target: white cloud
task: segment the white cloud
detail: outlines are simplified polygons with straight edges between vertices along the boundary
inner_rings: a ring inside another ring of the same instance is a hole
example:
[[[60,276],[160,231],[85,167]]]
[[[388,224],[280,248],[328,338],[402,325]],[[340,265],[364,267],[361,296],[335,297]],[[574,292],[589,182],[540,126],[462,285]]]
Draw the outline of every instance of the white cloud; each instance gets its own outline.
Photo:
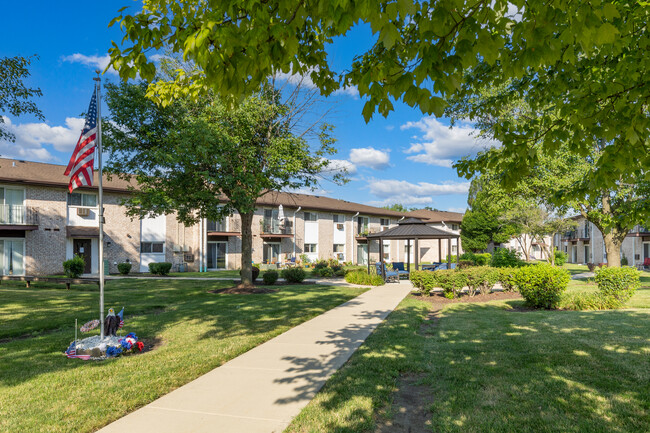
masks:
[[[371,203],[374,205],[381,206],[397,203],[405,205],[425,205],[433,203],[433,197],[445,195],[461,194],[465,194],[469,191],[470,182],[445,182],[438,184],[424,182],[412,183],[407,181],[374,179],[369,182],[367,187],[372,194],[382,199]]]
[[[103,71],[109,65],[110,61],[110,55],[98,56],[89,56],[79,53],[74,53],[74,54],[62,57],[62,60],[67,62],[74,63],[78,63],[95,68],[97,68]],[[117,71],[111,67],[107,72],[113,74],[117,75]]]
[[[347,160],[331,159],[327,168],[325,172],[327,174],[336,174],[340,172],[344,172],[349,175],[355,174],[357,171],[356,165],[351,162]]]
[[[406,158],[410,160],[438,166],[451,167],[454,161],[464,156],[473,155],[486,148],[497,145],[497,142],[478,138],[476,129],[466,123],[461,123],[451,128],[443,124],[433,117],[426,117],[416,122],[408,122],[401,126],[401,130],[412,129],[418,129],[423,134],[412,137],[414,141],[404,153],[415,154]]]
[[[387,152],[372,148],[371,146],[366,148],[353,148],[350,152],[350,161],[356,165],[370,167],[376,169],[382,169],[387,167],[389,163],[389,155]]]
[[[49,145],[53,146],[55,150],[63,152],[71,152],[76,144],[84,124],[84,118],[67,117],[65,121],[65,126],[51,126],[45,123],[35,123],[15,124],[7,117],[3,116],[4,123],[3,127],[15,135],[15,142],[3,141],[0,142],[0,154],[6,157],[13,157],[39,161],[51,161],[55,158],[43,145]]]
[[[309,89],[316,89],[317,87],[310,75],[315,69],[311,68],[302,74],[299,74],[291,72],[287,73],[281,72],[276,72],[274,76],[275,80],[279,81],[283,81],[293,85],[300,85]],[[343,95],[351,97],[355,99],[359,99],[359,94],[357,86],[351,86],[338,89],[332,95]]]

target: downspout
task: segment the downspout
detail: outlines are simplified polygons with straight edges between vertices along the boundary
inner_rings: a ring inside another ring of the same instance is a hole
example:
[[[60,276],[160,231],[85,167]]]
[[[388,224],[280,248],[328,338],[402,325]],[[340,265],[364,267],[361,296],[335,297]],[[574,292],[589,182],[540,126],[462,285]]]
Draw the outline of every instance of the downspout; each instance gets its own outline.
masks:
[[[296,217],[297,213],[301,210],[301,206],[299,206],[295,212],[294,210],[293,221],[293,232],[294,230],[293,239],[293,258],[296,259]]]
[[[199,221],[199,272],[203,272],[203,220],[202,217]]]
[[[201,240],[202,252],[202,260],[203,264],[204,272],[207,272],[207,219],[203,217],[202,222]]]
[[[359,212],[357,212],[352,218],[351,231],[351,236],[352,240],[351,244],[352,252],[351,256],[353,260],[354,258],[354,222],[355,218],[359,215]],[[369,247],[368,249],[368,256],[369,254]],[[358,261],[358,256],[357,258],[357,263]],[[354,260],[351,261],[354,262]]]

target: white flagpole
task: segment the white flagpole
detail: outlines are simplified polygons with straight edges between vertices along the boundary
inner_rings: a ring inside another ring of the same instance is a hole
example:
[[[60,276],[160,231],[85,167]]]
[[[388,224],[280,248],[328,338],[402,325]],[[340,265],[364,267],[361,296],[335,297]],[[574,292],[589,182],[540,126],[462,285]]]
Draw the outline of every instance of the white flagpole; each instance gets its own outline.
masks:
[[[103,229],[104,219],[103,196],[103,188],[102,184],[103,180],[102,153],[102,139],[101,116],[101,82],[100,71],[96,70],[98,76],[93,79],[96,83],[97,119],[97,149],[99,173],[98,185],[99,211],[99,275],[100,297],[100,331],[101,339],[104,340],[104,258],[104,234]]]

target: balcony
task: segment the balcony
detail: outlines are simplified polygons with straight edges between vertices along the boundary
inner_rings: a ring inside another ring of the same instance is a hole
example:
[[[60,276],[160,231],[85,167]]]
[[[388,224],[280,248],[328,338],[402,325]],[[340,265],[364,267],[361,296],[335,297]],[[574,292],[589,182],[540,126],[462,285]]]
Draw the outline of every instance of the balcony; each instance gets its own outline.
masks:
[[[208,220],[206,226],[206,231],[209,236],[236,236],[241,234],[241,220],[233,218],[229,218],[218,221],[212,221]]]
[[[12,205],[0,204],[0,230],[36,230],[38,227],[38,213],[34,208],[22,205]]]
[[[650,229],[640,225],[636,225],[627,235],[629,237],[643,237],[644,242],[645,241],[649,239],[650,239]]]
[[[260,233],[262,238],[270,238],[293,237],[293,229],[292,224],[290,220],[286,220],[281,224],[279,219],[270,219],[264,218],[260,223]]]

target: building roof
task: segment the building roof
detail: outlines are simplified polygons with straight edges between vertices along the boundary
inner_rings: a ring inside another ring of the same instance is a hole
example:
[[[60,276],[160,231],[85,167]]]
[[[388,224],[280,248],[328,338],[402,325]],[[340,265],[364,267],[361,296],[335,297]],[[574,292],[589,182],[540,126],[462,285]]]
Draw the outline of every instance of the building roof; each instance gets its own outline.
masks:
[[[368,239],[426,239],[448,239],[460,237],[458,234],[445,230],[427,225],[427,222],[423,220],[415,218],[409,218],[402,221],[398,222],[398,226],[376,233],[367,234]]]
[[[34,162],[12,159],[0,158],[0,182],[6,182],[46,186],[67,187],[69,183],[69,178],[64,175],[66,166],[44,163]],[[129,183],[114,176],[110,182],[104,175],[103,182],[103,187],[106,191],[115,192],[127,192]],[[79,190],[97,190],[97,186],[92,187],[83,187]],[[94,172],[94,185],[98,184],[98,174]]]
[[[408,216],[418,218],[423,220],[427,223],[446,222],[462,222],[464,214],[462,213],[443,211],[434,211],[426,209],[421,209],[417,210],[414,210],[407,213]]]
[[[257,199],[258,206],[277,206],[281,204],[285,207],[294,208],[301,207],[305,210],[319,210],[331,212],[350,213],[359,212],[360,215],[368,215],[400,218],[405,217],[404,213],[337,199],[314,195],[272,191]],[[63,187],[67,188],[70,179],[63,174],[66,166],[44,163],[32,162],[12,159],[0,158],[0,182],[20,183],[27,185],[34,185]],[[129,183],[114,176],[110,181],[104,176],[103,186],[106,191],[115,192],[128,192]],[[80,188],[80,190],[96,190],[97,186]],[[94,185],[97,185],[98,176],[96,172]]]

